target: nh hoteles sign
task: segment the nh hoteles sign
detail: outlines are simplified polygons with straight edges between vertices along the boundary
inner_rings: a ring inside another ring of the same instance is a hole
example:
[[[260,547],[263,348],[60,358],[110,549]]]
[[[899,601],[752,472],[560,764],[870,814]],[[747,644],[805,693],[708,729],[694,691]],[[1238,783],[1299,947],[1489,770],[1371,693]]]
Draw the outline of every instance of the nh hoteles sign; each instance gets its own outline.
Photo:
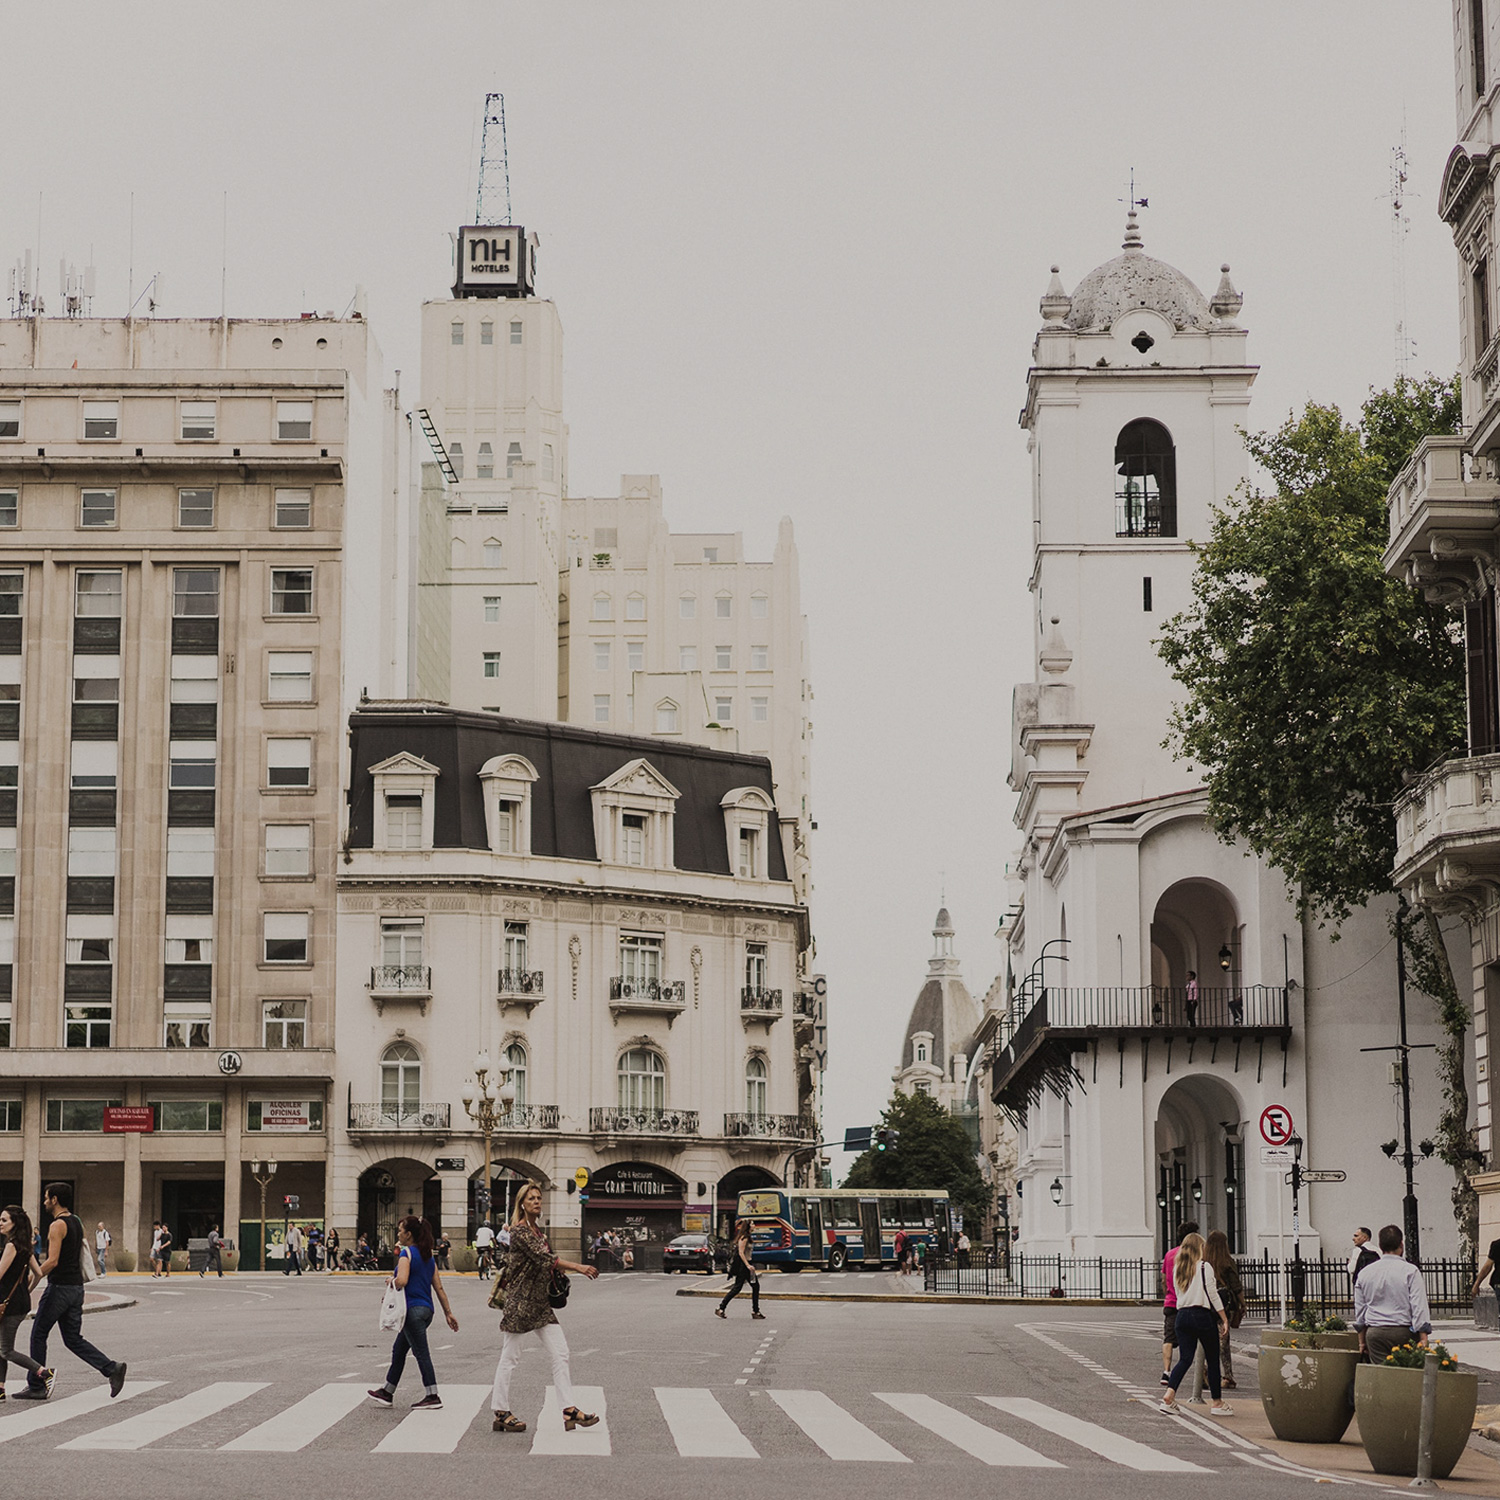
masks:
[[[457,235],[454,297],[522,297],[532,294],[538,241],[534,234],[528,237],[522,226],[464,226]]]

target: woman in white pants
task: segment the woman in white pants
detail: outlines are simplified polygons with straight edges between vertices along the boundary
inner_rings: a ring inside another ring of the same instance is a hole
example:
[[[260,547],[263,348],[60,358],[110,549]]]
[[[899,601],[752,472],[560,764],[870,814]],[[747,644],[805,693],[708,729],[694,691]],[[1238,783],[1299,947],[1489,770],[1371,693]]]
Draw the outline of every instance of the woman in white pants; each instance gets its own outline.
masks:
[[[554,1269],[593,1279],[598,1275],[597,1267],[567,1262],[554,1255],[539,1223],[542,1206],[542,1189],[535,1183],[529,1183],[519,1194],[511,1227],[502,1322],[502,1347],[494,1380],[492,1406],[493,1432],[524,1432],[527,1424],[515,1416],[509,1406],[509,1384],[526,1335],[536,1332],[552,1361],[553,1384],[563,1409],[565,1430],[596,1425],[599,1416],[583,1412],[574,1404],[567,1342],[548,1299]]]

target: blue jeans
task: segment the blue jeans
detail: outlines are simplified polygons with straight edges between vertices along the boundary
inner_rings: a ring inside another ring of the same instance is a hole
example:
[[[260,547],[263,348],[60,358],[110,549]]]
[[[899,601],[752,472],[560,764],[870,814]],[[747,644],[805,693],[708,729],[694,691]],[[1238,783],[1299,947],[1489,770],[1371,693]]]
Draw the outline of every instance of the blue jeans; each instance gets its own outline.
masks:
[[[60,1327],[64,1346],[81,1360],[107,1376],[116,1363],[81,1336],[84,1290],[83,1286],[61,1286],[49,1284],[43,1294],[35,1314],[30,1341],[31,1358],[43,1366],[47,1366],[47,1342],[53,1327]],[[42,1389],[44,1384],[29,1373],[28,1384],[32,1389]]]
[[[394,1392],[401,1378],[409,1349],[415,1356],[426,1393],[437,1393],[437,1384],[428,1345],[428,1329],[434,1317],[433,1306],[408,1304],[405,1321],[393,1344],[392,1357],[385,1384],[389,1391]]]
[[[1178,1360],[1168,1380],[1174,1393],[1193,1365],[1199,1343],[1203,1345],[1206,1361],[1206,1376],[1210,1393],[1215,1403],[1221,1400],[1220,1333],[1218,1318],[1211,1309],[1196,1307],[1178,1308],[1176,1329],[1179,1351]]]

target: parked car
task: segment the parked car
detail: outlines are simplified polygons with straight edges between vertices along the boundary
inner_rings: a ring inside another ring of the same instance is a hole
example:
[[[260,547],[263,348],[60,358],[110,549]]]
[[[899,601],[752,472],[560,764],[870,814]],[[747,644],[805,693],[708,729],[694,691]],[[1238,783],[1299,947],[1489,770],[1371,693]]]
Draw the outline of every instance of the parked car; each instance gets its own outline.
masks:
[[[705,1233],[686,1233],[678,1236],[666,1244],[663,1250],[663,1269],[665,1273],[696,1271],[710,1274],[715,1270],[719,1259],[714,1245]]]

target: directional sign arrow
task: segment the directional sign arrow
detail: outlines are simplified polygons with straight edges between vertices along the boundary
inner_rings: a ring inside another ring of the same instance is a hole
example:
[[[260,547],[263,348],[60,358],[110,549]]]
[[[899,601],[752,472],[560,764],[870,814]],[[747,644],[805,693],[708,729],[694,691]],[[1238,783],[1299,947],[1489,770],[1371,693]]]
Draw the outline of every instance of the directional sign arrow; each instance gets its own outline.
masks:
[[[1346,1181],[1346,1173],[1341,1170],[1320,1170],[1304,1169],[1302,1176],[1303,1181],[1309,1183],[1329,1183]]]

